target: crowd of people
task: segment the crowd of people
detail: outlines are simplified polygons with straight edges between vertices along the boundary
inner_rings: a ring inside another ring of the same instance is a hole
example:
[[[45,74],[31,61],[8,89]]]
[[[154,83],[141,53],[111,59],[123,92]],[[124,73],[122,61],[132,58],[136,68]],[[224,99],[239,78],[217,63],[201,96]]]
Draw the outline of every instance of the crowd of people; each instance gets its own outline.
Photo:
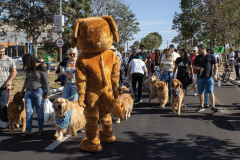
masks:
[[[158,81],[162,81],[168,85],[169,91],[169,103],[171,103],[171,89],[170,82],[174,79],[178,79],[182,84],[182,88],[187,96],[187,88],[190,84],[193,89],[195,96],[199,95],[200,105],[196,112],[201,112],[207,107],[211,106],[212,112],[216,112],[214,97],[214,81],[218,80],[218,67],[222,61],[221,58],[220,53],[215,53],[215,49],[208,49],[202,44],[187,51],[186,49],[182,48],[178,50],[171,44],[168,49],[164,49],[162,53],[157,49],[150,52],[146,52],[144,44],[140,46],[140,52],[137,53],[137,49],[132,49],[132,53],[121,53],[117,50],[117,46],[111,46],[110,50],[114,52],[118,56],[120,66],[119,87],[124,85],[123,78],[128,79],[129,85],[129,89],[133,92],[134,104],[138,104],[142,102],[142,93],[144,86],[143,84],[144,80],[152,76],[156,76]],[[51,60],[50,53],[47,54],[46,59],[47,68],[34,55],[28,54],[23,56],[23,69],[26,73],[26,78],[20,94],[25,97],[26,123],[26,131],[21,135],[24,137],[30,137],[32,128],[33,112],[34,106],[35,106],[38,119],[38,134],[39,136],[43,135],[43,126],[44,120],[43,115],[43,103],[45,98],[49,98],[50,94],[49,78],[49,70],[51,70]],[[0,110],[1,128],[5,128],[8,127],[7,109],[9,91],[12,81],[15,77],[17,75],[16,66],[10,57],[5,55],[5,48],[0,45],[0,87]],[[57,71],[56,72],[59,77],[57,81],[61,81],[61,83],[64,87],[62,97],[72,101],[78,100],[77,89],[75,82],[75,66],[78,55],[78,52],[76,48],[70,48],[66,53],[66,58],[60,63]],[[229,56],[229,64],[235,64],[237,80],[239,80],[239,69],[238,65],[239,55],[231,50],[231,54]],[[210,106],[208,102],[208,96],[210,100]]]

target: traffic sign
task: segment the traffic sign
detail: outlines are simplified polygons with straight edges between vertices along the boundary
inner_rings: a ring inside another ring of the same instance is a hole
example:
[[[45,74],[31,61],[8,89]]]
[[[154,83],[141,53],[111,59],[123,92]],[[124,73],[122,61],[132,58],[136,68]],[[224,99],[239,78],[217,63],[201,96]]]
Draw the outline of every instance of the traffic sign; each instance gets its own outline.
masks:
[[[29,44],[33,44],[33,39],[29,39]]]
[[[62,48],[64,45],[64,40],[62,38],[58,38],[56,41],[56,45],[58,48]]]

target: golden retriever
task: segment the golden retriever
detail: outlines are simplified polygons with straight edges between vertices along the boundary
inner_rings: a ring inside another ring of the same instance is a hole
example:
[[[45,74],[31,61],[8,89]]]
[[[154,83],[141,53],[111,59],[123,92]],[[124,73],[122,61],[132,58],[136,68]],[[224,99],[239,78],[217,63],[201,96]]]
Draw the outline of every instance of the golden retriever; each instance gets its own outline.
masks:
[[[129,91],[129,89],[125,86],[121,86],[121,88],[120,86],[118,90],[119,94],[120,95],[121,95],[125,93],[128,93]]]
[[[133,100],[130,94],[123,94],[119,96],[118,97],[117,102],[119,103],[123,110],[124,118],[125,119],[127,120],[128,117],[130,117],[131,112],[133,108]],[[115,123],[120,123],[120,119],[121,118],[117,117],[117,122]]]
[[[73,135],[75,136],[77,135],[77,131],[85,127],[86,121],[84,114],[84,108],[79,105],[78,101],[71,102],[66,99],[62,98],[57,98],[53,103],[53,109],[54,107],[56,117],[61,118],[65,118],[65,115],[70,108],[71,108],[71,117],[70,121],[68,125],[65,129],[61,128],[58,124],[56,130],[56,134],[54,135],[57,139],[57,141],[61,141],[63,137],[63,134],[67,133],[67,135],[65,136],[69,137]]]
[[[175,107],[176,104],[176,108],[178,112],[177,114],[180,115],[180,113],[184,104],[183,105],[184,101],[184,95],[185,97],[183,89],[179,87],[183,84],[177,79],[173,79],[171,83],[170,82],[171,89],[172,87],[171,100],[171,110],[172,110],[174,114],[176,114]]]
[[[16,133],[15,132],[14,122],[15,123],[16,121],[16,128],[19,128],[19,121],[22,120],[22,132],[24,132],[26,127],[26,113],[25,109],[24,100],[22,96],[21,98],[20,92],[17,92],[14,96],[13,101],[8,104],[7,111],[8,116],[9,120],[9,126],[12,134]]]
[[[165,82],[159,81],[161,82],[158,82],[155,86],[156,91],[160,105],[160,107],[164,108],[168,100],[168,90],[169,92],[168,87]]]
[[[158,82],[157,77],[155,76],[151,76],[150,78],[145,80],[144,83],[146,86],[149,86],[150,94],[148,102],[149,104],[152,98],[153,100],[157,95],[155,87]]]

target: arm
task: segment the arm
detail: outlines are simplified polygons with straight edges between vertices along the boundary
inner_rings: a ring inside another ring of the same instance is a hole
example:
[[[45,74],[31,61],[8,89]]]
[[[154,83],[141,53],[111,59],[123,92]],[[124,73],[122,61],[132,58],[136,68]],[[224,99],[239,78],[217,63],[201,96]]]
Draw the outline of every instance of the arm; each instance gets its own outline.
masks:
[[[191,73],[191,75],[194,75],[193,69],[192,65],[189,65],[189,69]]]
[[[177,65],[176,63],[173,70],[173,75],[175,75],[175,72],[178,66]]]
[[[217,80],[218,78],[218,74],[217,76],[218,72],[218,65],[216,64],[214,64],[214,80]]]
[[[24,97],[23,93],[27,86],[27,85],[25,82],[20,93],[21,96]],[[26,81],[25,81],[26,82]]]
[[[11,72],[12,72],[12,73],[9,79],[6,83],[6,87],[9,87],[11,84],[13,80],[16,76],[17,75],[17,71],[16,68],[13,68]]]
[[[78,101],[80,106],[82,107],[86,107],[84,103],[85,97],[85,90],[87,74],[87,70],[85,65],[84,62],[80,56],[77,60],[76,64],[75,81],[76,81],[75,83],[77,88],[77,92],[79,96],[79,97]]]
[[[117,99],[119,94],[118,89],[119,84],[118,84],[120,72],[119,73],[120,68],[119,61],[117,55],[114,54],[113,61],[113,66],[111,75],[111,79],[112,87],[114,95],[114,98]]]

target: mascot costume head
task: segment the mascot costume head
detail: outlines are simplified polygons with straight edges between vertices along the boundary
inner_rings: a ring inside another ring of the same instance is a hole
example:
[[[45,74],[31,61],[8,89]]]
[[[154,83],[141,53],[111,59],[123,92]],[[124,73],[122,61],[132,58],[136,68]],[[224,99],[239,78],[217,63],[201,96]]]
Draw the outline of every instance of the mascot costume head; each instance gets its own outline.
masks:
[[[83,52],[79,56],[76,63],[76,83],[80,106],[86,107],[84,112],[86,119],[86,124],[85,129],[87,138],[83,139],[79,147],[82,150],[93,152],[98,152],[102,150],[102,146],[99,142],[112,143],[116,141],[116,138],[113,133],[112,126],[112,120],[110,113],[122,119],[124,118],[121,106],[116,101],[118,94],[118,83],[120,70],[119,61],[117,55],[109,49],[114,40],[117,44],[119,40],[116,25],[111,16],[104,16],[102,17],[94,17],[76,20],[74,27],[72,38],[72,48],[76,47],[76,43]],[[102,129],[100,131],[98,124],[98,119],[102,125]]]

